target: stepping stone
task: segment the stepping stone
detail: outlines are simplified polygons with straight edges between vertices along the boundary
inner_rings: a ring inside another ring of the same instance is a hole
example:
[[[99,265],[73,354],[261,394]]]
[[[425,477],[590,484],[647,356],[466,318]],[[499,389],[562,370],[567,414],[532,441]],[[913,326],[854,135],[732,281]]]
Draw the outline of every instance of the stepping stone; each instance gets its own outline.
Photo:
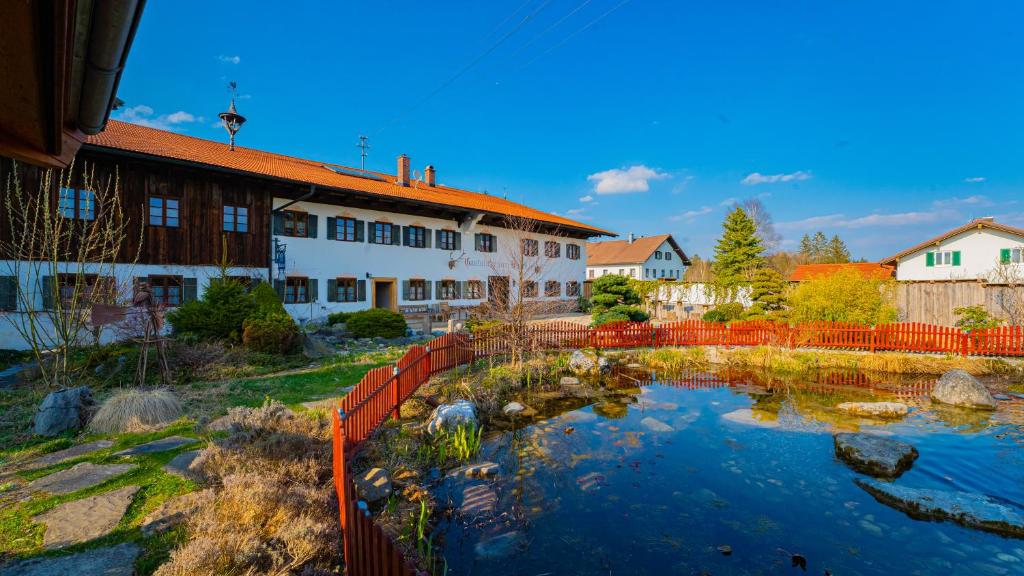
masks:
[[[835,455],[858,472],[886,478],[896,478],[909,469],[918,457],[918,452],[912,445],[889,437],[863,433],[839,433],[834,436]]]
[[[127,542],[112,547],[100,548],[66,556],[29,559],[0,568],[0,576],[131,576],[135,575],[134,562],[141,552],[139,546],[133,543]]]
[[[184,521],[201,506],[205,503],[213,499],[213,491],[209,489],[198,492],[194,492],[182,495],[169,499],[143,519],[140,530],[147,536],[163,532]]]
[[[488,515],[493,513],[497,504],[497,496],[493,489],[486,485],[482,484],[475,484],[464,488],[462,495],[462,503],[459,510],[462,515],[471,517],[475,516]]]
[[[1011,397],[1005,394],[995,394],[994,393],[993,398],[998,401],[1010,401]]]
[[[100,440],[78,445],[62,450],[46,454],[38,458],[27,463],[23,468],[25,470],[32,470],[46,467],[95,452],[113,446],[114,442],[110,440]]]
[[[66,494],[87,488],[95,486],[134,469],[135,465],[127,464],[99,465],[87,462],[83,462],[72,467],[37,479],[27,485],[26,489],[30,492],[41,491],[53,494]]]
[[[122,456],[128,456],[153,453],[171,450],[192,443],[198,442],[198,439],[180,436],[171,436],[144,444],[134,446],[116,453],[115,455]]]
[[[381,468],[371,468],[360,474],[354,475],[353,480],[358,496],[369,503],[373,503],[377,501],[382,500],[390,496],[392,492],[391,480],[387,471]]]
[[[194,450],[181,453],[176,456],[167,464],[163,468],[164,471],[182,478],[196,482],[200,482],[202,478],[201,474],[190,469],[191,464],[202,450]]]
[[[46,549],[58,549],[92,540],[110,533],[118,524],[139,488],[138,486],[127,486],[119,489],[63,504],[49,511],[34,517],[34,521],[46,524],[46,530],[43,543]]]
[[[671,426],[659,420],[652,417],[646,417],[641,420],[640,424],[649,430],[656,432],[674,432],[674,428]]]
[[[862,416],[884,418],[899,418],[908,414],[909,408],[906,404],[895,402],[842,402],[835,407],[839,410],[857,416]]]
[[[497,476],[499,470],[499,466],[492,462],[481,462],[481,463],[465,465],[457,468],[448,473],[447,477],[457,477],[461,476],[469,478],[491,478]]]

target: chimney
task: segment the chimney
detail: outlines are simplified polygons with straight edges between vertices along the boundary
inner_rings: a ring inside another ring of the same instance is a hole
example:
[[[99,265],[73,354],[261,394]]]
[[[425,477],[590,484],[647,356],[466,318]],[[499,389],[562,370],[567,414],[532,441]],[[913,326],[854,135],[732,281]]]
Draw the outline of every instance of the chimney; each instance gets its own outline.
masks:
[[[634,242],[634,234],[631,232],[629,232],[627,237],[628,243],[631,244]]]
[[[428,165],[424,170],[424,177],[426,185],[433,187],[436,186],[436,170],[432,165]]]
[[[410,180],[410,160],[408,156],[403,154],[398,157],[397,178],[397,183],[402,186],[409,186]]]

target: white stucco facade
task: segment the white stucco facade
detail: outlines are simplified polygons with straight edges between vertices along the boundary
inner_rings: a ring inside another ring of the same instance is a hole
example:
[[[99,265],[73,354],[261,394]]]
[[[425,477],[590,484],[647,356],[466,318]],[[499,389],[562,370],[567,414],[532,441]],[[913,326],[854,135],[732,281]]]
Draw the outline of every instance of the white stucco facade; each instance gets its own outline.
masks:
[[[678,280],[682,279],[686,269],[686,265],[668,242],[664,240],[644,262],[630,262],[587,266],[586,274],[589,281],[607,275],[622,275],[632,278],[647,280],[661,279]]]
[[[1007,231],[980,226],[937,241],[929,246],[899,257],[896,263],[896,280],[903,281],[998,280],[1001,271],[1008,271],[1024,277],[1024,237]]]

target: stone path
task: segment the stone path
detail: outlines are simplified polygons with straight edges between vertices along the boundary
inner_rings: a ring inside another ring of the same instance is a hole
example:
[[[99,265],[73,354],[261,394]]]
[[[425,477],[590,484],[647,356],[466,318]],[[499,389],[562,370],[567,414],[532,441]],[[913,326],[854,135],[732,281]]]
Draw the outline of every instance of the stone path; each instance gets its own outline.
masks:
[[[198,439],[180,436],[171,436],[169,437],[157,440],[144,444],[134,446],[116,453],[116,455],[123,456],[128,456],[153,453],[171,450],[186,445],[198,442]]]
[[[199,473],[190,469],[190,466],[201,451],[199,449],[182,453],[176,456],[167,464],[162,468],[166,472],[199,483],[202,479]]]
[[[126,511],[139,487],[135,486],[127,486],[119,489],[63,504],[32,519],[47,526],[44,536],[44,547],[48,549],[57,549],[89,541],[107,534],[114,530]]]
[[[56,494],[66,494],[94,486],[121,475],[135,468],[135,465],[127,464],[99,465],[87,462],[83,462],[72,467],[37,479],[27,485],[26,490],[30,492],[41,491]]]
[[[476,484],[465,487],[462,494],[462,503],[459,509],[462,515],[471,517],[489,514],[493,513],[497,504],[497,496],[493,489],[486,485],[480,484]]]
[[[211,489],[189,493],[169,499],[143,519],[140,530],[149,537],[155,533],[161,533],[182,522],[202,505],[211,501],[214,496]]]
[[[32,470],[46,467],[95,452],[113,446],[115,442],[108,440],[99,440],[92,442],[78,445],[62,450],[46,454],[25,464],[22,469],[27,470]]]
[[[30,559],[19,562],[0,568],[0,576],[131,576],[135,575],[134,562],[141,552],[139,546],[133,543],[123,543],[112,547],[101,548],[66,556]]]

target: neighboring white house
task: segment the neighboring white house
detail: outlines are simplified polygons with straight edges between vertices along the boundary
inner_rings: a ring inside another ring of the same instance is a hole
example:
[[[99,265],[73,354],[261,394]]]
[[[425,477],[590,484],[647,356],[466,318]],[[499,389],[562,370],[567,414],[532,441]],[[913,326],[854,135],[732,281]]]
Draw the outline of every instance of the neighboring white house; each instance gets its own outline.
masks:
[[[895,265],[897,281],[933,281],[984,280],[997,283],[1009,273],[1024,279],[1024,229],[998,223],[992,217],[975,220],[909,248],[881,261],[881,265]]]
[[[586,277],[589,281],[610,274],[645,280],[681,280],[690,261],[670,234],[666,234],[646,237],[635,237],[629,233],[628,239],[587,243]]]

